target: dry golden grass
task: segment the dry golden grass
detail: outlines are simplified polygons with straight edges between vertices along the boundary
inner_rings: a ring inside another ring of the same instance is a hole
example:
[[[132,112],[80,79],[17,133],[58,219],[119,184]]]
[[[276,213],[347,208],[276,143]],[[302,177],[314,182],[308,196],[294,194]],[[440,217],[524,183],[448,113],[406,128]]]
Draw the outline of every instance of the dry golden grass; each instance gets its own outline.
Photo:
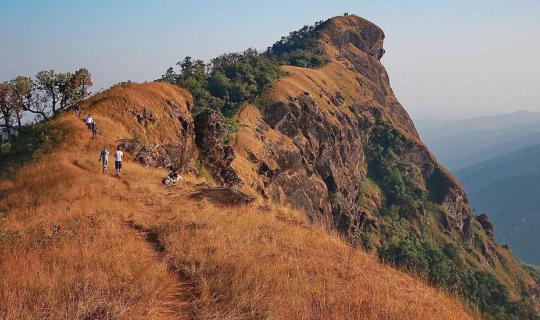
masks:
[[[0,182],[0,211],[8,214],[0,222],[0,319],[469,319],[473,318],[458,301],[412,277],[379,263],[376,257],[351,248],[338,236],[319,226],[308,224],[302,214],[283,207],[274,207],[262,202],[245,207],[227,208],[191,199],[192,185],[199,179],[188,175],[185,183],[167,189],[158,181],[166,172],[127,162],[121,179],[101,174],[97,159],[100,146],[129,136],[131,130],[114,121],[106,121],[107,111],[96,108],[91,111],[102,122],[100,138],[91,141],[85,125],[71,114],[57,120],[72,127],[74,133],[67,145],[57,152],[23,168],[15,180]]]

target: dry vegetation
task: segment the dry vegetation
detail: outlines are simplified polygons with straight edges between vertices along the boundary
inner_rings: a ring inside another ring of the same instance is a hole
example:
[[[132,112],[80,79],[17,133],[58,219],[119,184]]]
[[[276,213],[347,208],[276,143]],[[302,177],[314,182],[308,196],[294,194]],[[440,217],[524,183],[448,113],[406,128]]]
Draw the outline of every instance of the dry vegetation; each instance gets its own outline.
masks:
[[[101,174],[98,162],[99,149],[105,144],[113,145],[116,139],[129,136],[130,129],[108,119],[95,100],[91,109],[100,125],[101,136],[92,141],[83,123],[72,115],[66,115],[57,120],[73,129],[69,143],[56,152],[24,167],[15,179],[0,181],[0,319],[334,319],[472,319],[461,304],[454,299],[401,272],[379,263],[375,257],[349,247],[341,238],[305,221],[302,214],[285,208],[259,203],[247,207],[227,208],[191,199],[192,186],[200,178],[188,176],[182,185],[166,188],[158,182],[165,172],[128,162],[121,178]]]

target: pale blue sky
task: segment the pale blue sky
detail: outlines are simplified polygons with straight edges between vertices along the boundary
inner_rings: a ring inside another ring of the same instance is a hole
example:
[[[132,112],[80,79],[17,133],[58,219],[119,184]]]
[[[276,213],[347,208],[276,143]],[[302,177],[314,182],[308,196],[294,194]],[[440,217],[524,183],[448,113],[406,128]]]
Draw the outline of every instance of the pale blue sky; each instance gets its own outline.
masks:
[[[267,1],[118,0],[112,1],[38,0],[32,1],[0,0],[0,81],[8,80],[18,75],[32,75],[41,69],[72,70],[78,67],[90,68],[97,85],[94,90],[125,80],[142,81],[158,78],[167,68],[186,55],[207,59],[224,52],[238,51],[251,47],[263,49],[290,31],[326,18],[348,12],[367,18],[382,27],[387,36],[385,43],[387,52],[383,60],[398,98],[413,117],[463,117],[514,111],[521,109],[540,110],[540,1],[481,0],[473,1],[452,0],[438,1],[370,1],[354,0],[332,1],[283,0]]]

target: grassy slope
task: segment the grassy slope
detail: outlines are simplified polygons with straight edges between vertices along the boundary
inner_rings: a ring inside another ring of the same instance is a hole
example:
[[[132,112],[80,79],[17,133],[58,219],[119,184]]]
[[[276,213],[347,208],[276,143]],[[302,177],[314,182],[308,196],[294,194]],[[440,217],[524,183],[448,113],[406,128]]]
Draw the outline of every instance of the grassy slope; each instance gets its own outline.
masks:
[[[461,304],[444,294],[405,274],[379,263],[375,257],[349,248],[344,241],[319,227],[307,224],[299,213],[261,203],[241,208],[220,208],[206,202],[195,202],[189,195],[199,178],[188,176],[186,183],[167,189],[158,182],[165,171],[143,167],[127,161],[123,178],[101,175],[97,160],[99,148],[104,144],[113,144],[116,139],[129,137],[130,127],[107,119],[113,108],[121,107],[112,103],[106,108],[98,103],[99,95],[90,106],[100,124],[101,136],[92,141],[83,123],[72,115],[65,115],[55,121],[72,129],[71,141],[58,151],[24,167],[14,181],[5,180],[0,183],[0,207],[8,213],[0,222],[0,319],[48,318],[114,318],[135,319],[200,318],[204,319],[273,318],[452,319],[471,319]],[[139,93],[146,87],[134,86],[104,93],[101,97]],[[148,102],[178,96],[167,87],[152,86],[163,94],[162,98],[148,97]]]

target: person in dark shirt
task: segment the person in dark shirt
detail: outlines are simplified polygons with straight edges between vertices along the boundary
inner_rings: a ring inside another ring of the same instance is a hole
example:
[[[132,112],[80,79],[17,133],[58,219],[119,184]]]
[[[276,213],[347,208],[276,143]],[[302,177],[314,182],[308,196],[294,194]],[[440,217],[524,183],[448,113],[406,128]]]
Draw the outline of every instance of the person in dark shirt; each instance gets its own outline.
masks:
[[[92,132],[92,138],[96,138],[97,136],[97,125],[95,121],[94,121],[90,124],[90,128]]]

